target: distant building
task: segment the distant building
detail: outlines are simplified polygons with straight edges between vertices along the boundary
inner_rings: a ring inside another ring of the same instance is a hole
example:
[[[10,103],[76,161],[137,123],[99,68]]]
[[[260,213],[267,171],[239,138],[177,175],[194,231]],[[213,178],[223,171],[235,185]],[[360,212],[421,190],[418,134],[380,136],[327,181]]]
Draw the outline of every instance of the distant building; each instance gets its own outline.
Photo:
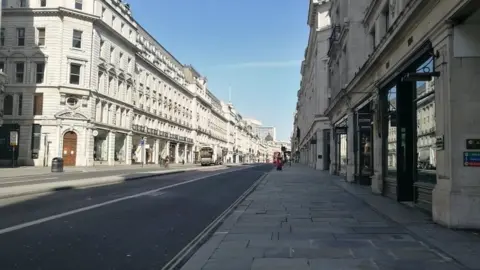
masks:
[[[254,129],[254,133],[255,133],[263,140],[267,140],[267,136],[271,141],[276,141],[276,129],[275,127],[271,127],[259,126]],[[269,135],[271,136],[268,136]]]

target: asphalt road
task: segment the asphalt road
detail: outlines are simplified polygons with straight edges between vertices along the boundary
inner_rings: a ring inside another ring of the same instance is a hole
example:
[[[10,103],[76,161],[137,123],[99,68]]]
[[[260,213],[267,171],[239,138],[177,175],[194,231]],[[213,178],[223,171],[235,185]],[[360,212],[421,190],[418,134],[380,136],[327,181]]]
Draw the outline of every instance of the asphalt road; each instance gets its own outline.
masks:
[[[26,185],[34,184],[39,183],[44,183],[60,181],[64,181],[103,177],[111,176],[124,175],[128,175],[140,173],[144,173],[154,171],[166,170],[163,166],[153,167],[151,166],[143,168],[139,165],[138,168],[132,169],[125,169],[111,170],[97,171],[79,172],[81,171],[58,173],[53,173],[41,175],[37,175],[14,177],[10,177],[7,179],[0,179],[0,187],[6,187]],[[201,167],[197,165],[186,165],[184,166],[172,166],[167,169],[180,169]]]
[[[114,185],[81,190],[70,190],[0,208],[0,270],[18,269],[44,269],[53,270],[100,269],[104,270],[117,269],[160,269],[231,204],[262,175],[272,169],[272,165],[262,165],[240,170],[236,168],[206,172],[188,172],[180,174],[156,177]],[[190,182],[161,190],[157,189],[186,181]]]

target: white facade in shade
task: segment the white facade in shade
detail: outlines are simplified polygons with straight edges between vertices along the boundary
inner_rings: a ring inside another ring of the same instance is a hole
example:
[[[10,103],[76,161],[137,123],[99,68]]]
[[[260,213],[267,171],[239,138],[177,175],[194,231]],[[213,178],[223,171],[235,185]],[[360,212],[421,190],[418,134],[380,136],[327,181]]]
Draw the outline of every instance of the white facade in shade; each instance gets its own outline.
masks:
[[[310,0],[308,18],[307,22],[310,29],[309,39],[301,69],[302,80],[297,95],[296,113],[294,117],[294,126],[295,134],[293,144],[295,147],[294,151],[301,162],[319,170],[327,169],[327,156],[326,147],[324,144],[325,131],[330,130],[330,122],[324,113],[328,106],[329,93],[328,84],[328,59],[327,54],[329,41],[331,30],[331,26],[329,13],[330,1],[320,0]]]
[[[4,67],[0,67],[0,127],[2,126],[3,122],[3,115],[4,113],[3,104],[5,89],[5,84],[7,80],[7,78],[5,72]],[[5,0],[0,0],[0,26],[1,28],[2,14],[3,2],[1,2]],[[0,37],[1,40],[3,38],[1,37]]]
[[[332,0],[331,16],[334,27],[330,52],[330,75],[331,99],[326,113],[336,129],[338,123],[346,123],[341,136],[331,137],[332,173],[339,173],[338,158],[347,150],[346,181],[369,185],[373,193],[390,197],[398,201],[407,202],[430,212],[433,221],[451,228],[480,228],[480,185],[479,178],[480,118],[476,117],[480,112],[480,102],[478,68],[480,64],[480,5],[480,1],[446,0],[435,1],[425,0],[358,0],[354,1]],[[368,114],[368,118],[359,118]],[[366,119],[366,123],[357,124]]]
[[[54,157],[62,157],[66,166],[91,166],[95,164],[117,165],[122,164],[147,163],[157,164],[168,157],[173,162],[191,163],[197,161],[199,148],[203,146],[213,147],[217,156],[226,160],[229,146],[249,154],[259,148],[259,140],[239,121],[231,121],[231,112],[208,90],[207,79],[190,66],[182,64],[151,35],[135,21],[128,5],[117,0],[85,1],[63,0],[31,1],[3,0],[3,12],[0,51],[0,67],[11,78],[6,85],[3,101],[4,122],[0,130],[0,163],[11,163],[11,149],[8,144],[10,130],[19,131],[19,146],[16,157],[18,165],[48,166]],[[229,130],[235,131],[239,141],[230,141]]]

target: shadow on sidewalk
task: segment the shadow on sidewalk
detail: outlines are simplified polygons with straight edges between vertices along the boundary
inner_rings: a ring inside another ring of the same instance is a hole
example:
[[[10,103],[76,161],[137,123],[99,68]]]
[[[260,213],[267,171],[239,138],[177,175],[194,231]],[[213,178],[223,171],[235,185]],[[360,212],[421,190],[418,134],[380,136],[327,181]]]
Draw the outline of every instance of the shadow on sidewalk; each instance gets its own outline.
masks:
[[[206,269],[241,269],[375,269],[386,270],[397,269],[401,270],[438,269],[450,270],[467,269],[478,269],[478,258],[480,243],[477,238],[443,228],[434,224],[419,211],[410,217],[402,220],[388,217],[402,211],[391,206],[385,214],[375,208],[375,204],[369,204],[366,198],[380,197],[367,192],[360,186],[355,193],[356,186],[345,184],[342,178],[296,164],[281,171],[273,170],[225,221],[210,240],[195,253],[181,270]],[[453,248],[445,249],[450,245],[460,248],[463,243],[463,250],[452,253]],[[380,206],[391,205],[385,201],[390,199],[381,197]],[[424,237],[430,234],[437,236],[428,238]],[[401,209],[406,207],[398,204],[397,208]],[[435,226],[436,235],[431,231]]]

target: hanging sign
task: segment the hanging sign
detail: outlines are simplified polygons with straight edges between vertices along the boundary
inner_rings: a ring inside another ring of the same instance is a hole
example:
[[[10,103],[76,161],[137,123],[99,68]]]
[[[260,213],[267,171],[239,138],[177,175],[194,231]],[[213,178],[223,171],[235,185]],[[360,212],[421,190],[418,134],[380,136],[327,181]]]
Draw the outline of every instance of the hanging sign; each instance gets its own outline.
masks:
[[[464,167],[480,167],[480,152],[464,152]]]
[[[18,144],[18,131],[10,131],[10,145],[13,146],[17,146]]]

